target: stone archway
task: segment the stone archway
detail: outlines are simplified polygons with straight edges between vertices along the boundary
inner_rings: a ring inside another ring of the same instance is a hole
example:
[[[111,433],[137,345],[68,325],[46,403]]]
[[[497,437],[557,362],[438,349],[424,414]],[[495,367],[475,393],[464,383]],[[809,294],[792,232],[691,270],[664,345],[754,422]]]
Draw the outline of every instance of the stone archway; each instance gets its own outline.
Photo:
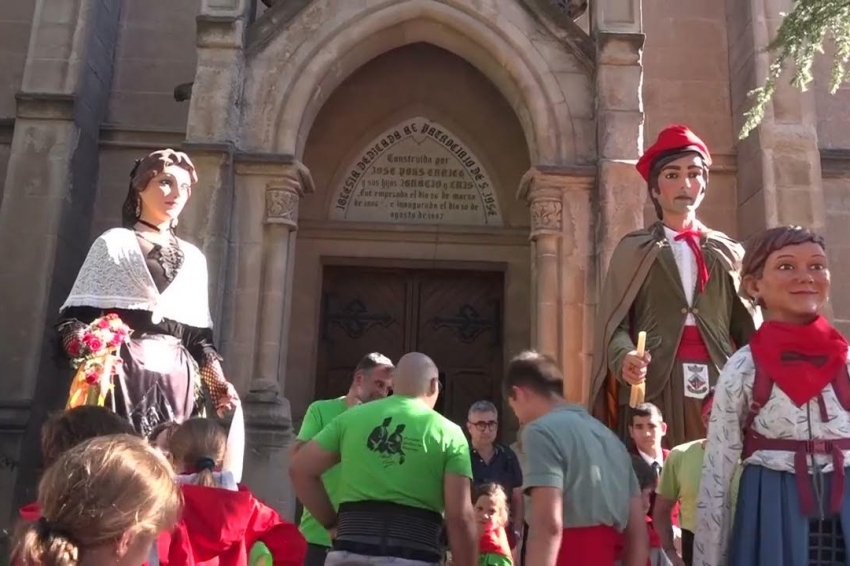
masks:
[[[199,201],[210,203],[187,222],[195,238],[204,243],[212,270],[222,274],[218,311],[226,368],[241,391],[252,391],[246,398],[248,418],[262,422],[260,444],[281,447],[286,442],[269,436],[272,424],[289,422],[288,402],[281,397],[285,379],[299,200],[314,191],[311,175],[300,162],[312,124],[331,92],[362,65],[389,50],[413,43],[430,43],[459,56],[481,71],[507,100],[521,124],[532,164],[516,194],[530,206],[531,270],[531,346],[557,357],[567,376],[564,394],[577,402],[586,395],[596,277],[596,213],[591,200],[597,181],[597,151],[621,159],[607,134],[597,136],[597,117],[607,108],[596,106],[594,79],[607,82],[606,98],[618,103],[609,71],[594,77],[592,55],[577,53],[551,16],[534,10],[535,0],[443,0],[369,0],[360,3],[302,2],[285,11],[286,2],[274,7],[245,30],[246,0],[204,1],[205,14],[198,19],[198,64],[187,134],[187,148],[200,155],[206,184],[198,187]],[[268,500],[281,502],[281,486],[268,484],[261,464],[251,481]],[[606,133],[625,114],[624,128],[638,123],[631,114],[613,106],[605,124]],[[618,51],[610,50],[625,59],[610,62],[629,70],[634,50]],[[268,461],[282,459],[280,447]],[[234,5],[227,15],[222,12],[224,3]]]
[[[312,122],[329,94],[347,77],[376,56],[401,46],[419,42],[430,43],[451,52],[468,61],[490,79],[510,103],[523,126],[533,163],[547,164],[576,163],[575,129],[569,103],[551,65],[522,30],[502,23],[498,14],[477,10],[469,0],[453,0],[443,3],[407,0],[402,2],[384,2],[370,10],[359,9],[354,5],[347,5],[330,21],[320,26],[291,53],[285,65],[280,63],[291,47],[283,33],[266,41],[259,37],[247,49],[257,49],[248,59],[243,96],[243,107],[250,110],[242,116],[240,135],[242,143],[254,150],[300,156]],[[586,73],[575,72],[590,85],[591,79]],[[571,58],[568,48],[563,46],[565,59]],[[573,62],[576,72],[581,67]]]

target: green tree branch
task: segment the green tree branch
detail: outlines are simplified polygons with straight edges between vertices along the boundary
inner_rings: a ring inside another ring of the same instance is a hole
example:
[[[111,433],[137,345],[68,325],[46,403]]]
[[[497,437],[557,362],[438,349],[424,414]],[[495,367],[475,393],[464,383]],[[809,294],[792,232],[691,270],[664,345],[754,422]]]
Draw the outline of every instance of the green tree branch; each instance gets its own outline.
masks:
[[[745,115],[746,120],[740,133],[740,139],[746,138],[763,120],[767,105],[775,93],[778,82],[786,65],[790,63],[795,67],[791,81],[792,85],[805,92],[813,79],[811,71],[815,55],[823,52],[823,45],[826,40],[832,40],[836,46],[830,84],[830,93],[834,94],[841,85],[850,78],[847,64],[850,59],[850,0],[797,0],[791,12],[785,15],[776,36],[766,50],[774,56],[768,70],[768,75],[764,85],[747,94],[754,104]]]

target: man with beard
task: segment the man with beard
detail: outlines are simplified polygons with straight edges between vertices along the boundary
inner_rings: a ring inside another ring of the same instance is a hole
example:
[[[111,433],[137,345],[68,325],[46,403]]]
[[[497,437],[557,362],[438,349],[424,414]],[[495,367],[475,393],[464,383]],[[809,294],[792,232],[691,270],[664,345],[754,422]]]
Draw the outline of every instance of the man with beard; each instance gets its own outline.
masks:
[[[667,439],[673,446],[706,436],[701,416],[701,402],[718,378],[719,371],[736,349],[746,344],[755,327],[752,313],[738,295],[739,271],[743,250],[740,244],[721,232],[706,227],[696,219],[696,212],[706,193],[711,158],[706,144],[685,126],[674,125],[664,129],[636,165],[645,180],[659,221],[647,228],[630,233],[621,240],[613,254],[600,298],[597,316],[590,403],[594,415],[625,437],[631,387],[645,382],[645,398],[662,410],[668,424]],[[639,331],[647,331],[646,350],[641,358],[635,346]]]
[[[290,459],[308,442],[314,438],[328,423],[351,407],[386,397],[391,386],[394,365],[390,359],[380,353],[374,352],[363,357],[355,368],[351,386],[346,396],[332,399],[315,401],[309,406],[303,420],[298,436],[290,448]],[[300,530],[309,544],[304,566],[322,566],[331,547],[331,541],[328,532],[305,508],[300,521]],[[332,501],[336,505],[335,494],[339,477],[339,467],[337,466],[325,472],[322,479]]]

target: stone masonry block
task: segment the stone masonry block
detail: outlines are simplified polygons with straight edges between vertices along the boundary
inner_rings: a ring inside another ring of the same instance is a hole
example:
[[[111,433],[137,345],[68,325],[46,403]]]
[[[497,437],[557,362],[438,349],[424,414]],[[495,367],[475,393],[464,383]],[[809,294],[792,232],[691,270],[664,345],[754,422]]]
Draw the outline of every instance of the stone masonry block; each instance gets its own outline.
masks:
[[[640,65],[599,65],[596,77],[596,94],[598,107],[603,110],[609,110],[633,112],[641,112],[643,106],[641,98],[641,85],[643,70]]]
[[[598,142],[599,156],[606,159],[638,159],[643,151],[642,129],[644,118],[643,113],[631,111],[608,111],[600,108],[598,115]]]

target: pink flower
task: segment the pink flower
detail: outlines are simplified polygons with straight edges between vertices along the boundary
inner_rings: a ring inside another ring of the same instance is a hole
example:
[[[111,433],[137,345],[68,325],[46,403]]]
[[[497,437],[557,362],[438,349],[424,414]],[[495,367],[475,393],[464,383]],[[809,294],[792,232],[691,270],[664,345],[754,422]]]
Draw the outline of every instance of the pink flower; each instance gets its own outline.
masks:
[[[106,329],[110,327],[110,322],[107,316],[106,318],[101,318],[97,323],[97,328],[104,329]]]
[[[104,347],[103,342],[101,339],[95,336],[91,336],[87,343],[87,347],[88,346],[92,352],[99,352]]]
[[[117,333],[115,333],[109,343],[109,347],[114,348],[119,346],[123,341],[122,337]]]

